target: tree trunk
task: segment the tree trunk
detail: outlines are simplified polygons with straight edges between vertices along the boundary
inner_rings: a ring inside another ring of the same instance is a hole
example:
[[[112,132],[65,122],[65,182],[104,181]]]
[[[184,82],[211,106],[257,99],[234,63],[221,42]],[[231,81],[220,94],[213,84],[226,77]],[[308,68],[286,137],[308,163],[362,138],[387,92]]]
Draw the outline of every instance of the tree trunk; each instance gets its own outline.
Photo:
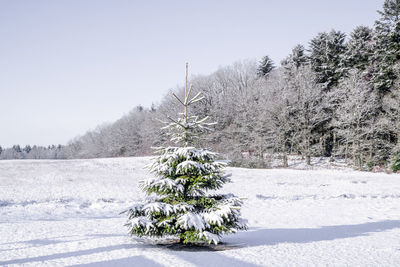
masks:
[[[306,163],[307,165],[311,165],[311,157],[308,153],[306,156]]]
[[[373,161],[373,152],[374,150],[373,145],[374,147],[373,141],[371,141],[370,147],[369,160],[369,161]],[[372,138],[369,139],[372,140],[374,139]]]
[[[320,151],[321,157],[324,153],[324,152],[325,148],[324,150],[325,145],[324,143],[325,139],[321,136],[319,140],[320,147]]]
[[[362,160],[360,155],[357,155],[357,164],[358,170],[360,170],[361,172],[362,168]]]
[[[358,142],[354,142],[353,145],[353,163],[355,167],[359,170],[362,170],[362,163],[360,151],[360,146]]]
[[[262,146],[260,144],[259,154],[259,158],[262,160],[264,160],[264,151]]]
[[[286,152],[284,152],[283,157],[283,165],[286,169],[288,166],[288,160]]]
[[[310,145],[310,139],[308,134],[306,137],[306,163],[307,165],[311,165],[311,160]]]
[[[282,145],[283,161],[283,167],[286,168],[288,167],[288,159],[287,154],[286,143],[285,136],[282,136],[282,139],[280,139],[284,141],[282,141]]]

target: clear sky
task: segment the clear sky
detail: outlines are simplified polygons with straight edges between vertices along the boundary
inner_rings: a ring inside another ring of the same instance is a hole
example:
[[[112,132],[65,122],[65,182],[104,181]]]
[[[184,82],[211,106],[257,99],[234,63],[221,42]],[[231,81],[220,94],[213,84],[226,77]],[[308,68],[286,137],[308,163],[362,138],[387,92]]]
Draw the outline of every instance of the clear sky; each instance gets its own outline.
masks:
[[[378,15],[376,10],[381,9],[384,0],[241,0],[181,0],[138,1],[130,0],[55,0],[42,1],[0,0],[0,145],[6,147],[16,144],[65,144],[71,139],[102,123],[115,121],[139,104],[146,106],[159,102],[168,89],[183,83],[185,62],[189,61],[191,74],[209,74],[219,67],[244,59],[259,59],[267,54],[278,64],[298,42],[305,45],[319,32],[334,29],[350,33],[355,26],[362,25],[372,26]]]

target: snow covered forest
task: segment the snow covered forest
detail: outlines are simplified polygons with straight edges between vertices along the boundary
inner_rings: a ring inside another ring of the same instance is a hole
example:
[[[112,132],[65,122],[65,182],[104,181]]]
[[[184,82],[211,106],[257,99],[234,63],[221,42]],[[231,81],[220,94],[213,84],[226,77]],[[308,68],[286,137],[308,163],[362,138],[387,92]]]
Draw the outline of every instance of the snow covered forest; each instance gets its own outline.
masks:
[[[257,161],[256,165],[265,166],[266,156],[278,153],[281,157],[283,167],[288,165],[287,158],[289,154],[301,155],[309,165],[311,157],[320,156],[347,159],[360,170],[366,166],[387,165],[400,153],[399,135],[400,125],[400,1],[391,0],[385,2],[373,27],[359,26],[349,34],[334,30],[320,33],[311,40],[307,47],[298,44],[278,66],[266,55],[261,61],[245,60],[221,68],[209,75],[199,75],[191,77],[194,91],[202,91],[205,98],[195,105],[193,112],[201,117],[209,115],[212,121],[218,122],[213,131],[207,135],[200,145],[222,153],[239,166],[250,160]],[[139,106],[114,123],[103,125],[72,140],[67,146],[37,147],[24,147],[0,148],[0,159],[23,158],[35,159],[42,158],[88,158],[151,155],[151,146],[168,145],[168,139],[160,128],[160,120],[177,113],[169,92],[159,103],[149,108]],[[179,95],[183,95],[183,87],[170,90]],[[243,154],[252,156],[244,158]]]

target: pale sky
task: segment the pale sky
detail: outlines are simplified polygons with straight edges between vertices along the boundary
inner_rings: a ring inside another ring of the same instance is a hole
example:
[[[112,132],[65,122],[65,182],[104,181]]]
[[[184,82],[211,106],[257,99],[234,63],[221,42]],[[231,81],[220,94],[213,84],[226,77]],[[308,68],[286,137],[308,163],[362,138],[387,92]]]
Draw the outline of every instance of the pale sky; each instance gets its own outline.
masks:
[[[376,10],[381,9],[384,0],[258,0],[204,0],[160,1],[108,0],[74,0],[42,1],[0,0],[0,146],[7,147],[16,144],[24,145],[29,144],[34,145],[65,144],[75,136],[80,135],[102,123],[115,121],[139,104],[146,106],[159,102],[169,89],[183,83],[185,62],[189,62],[191,74],[209,74],[218,68],[243,59],[258,59],[268,54],[277,64],[299,43],[305,45],[319,32],[334,29],[349,33],[358,25],[372,26],[378,15]]]

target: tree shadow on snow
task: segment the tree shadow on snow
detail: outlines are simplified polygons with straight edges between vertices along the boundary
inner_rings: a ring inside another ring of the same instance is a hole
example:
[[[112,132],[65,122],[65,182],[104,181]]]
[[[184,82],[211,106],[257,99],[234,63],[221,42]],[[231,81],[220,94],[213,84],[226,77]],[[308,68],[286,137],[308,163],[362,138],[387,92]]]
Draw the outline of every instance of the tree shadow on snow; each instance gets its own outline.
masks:
[[[238,266],[245,266],[254,267],[259,266],[241,260],[232,258],[218,253],[210,253],[210,251],[215,251],[217,250],[206,246],[186,246],[177,244],[172,246],[134,243],[136,244],[122,244],[75,251],[58,253],[49,255],[26,258],[15,259],[6,261],[0,261],[0,266],[14,264],[38,263],[39,264],[51,260],[61,259],[63,258],[84,256],[99,253],[104,253],[117,250],[124,250],[134,248],[139,248],[143,250],[156,250],[161,248],[165,248],[169,250],[169,252],[181,258],[198,266],[216,266],[220,267],[227,266],[233,267]],[[159,267],[161,265],[143,256],[133,256],[119,259],[94,262],[87,264],[82,264],[72,265],[75,267],[79,266],[83,267],[100,266],[140,266]],[[196,251],[196,253],[191,253],[188,251]]]
[[[201,266],[258,266],[251,263],[238,259],[232,258],[217,251],[228,250],[246,247],[275,245],[282,243],[305,243],[366,236],[372,233],[385,231],[393,229],[400,228],[400,220],[385,220],[387,221],[374,222],[352,225],[327,226],[319,228],[277,229],[251,229],[245,232],[241,232],[224,238],[225,243],[214,246],[190,246],[172,243],[161,245],[133,243],[134,244],[122,244],[68,252],[57,253],[49,255],[26,258],[16,259],[5,261],[0,261],[0,265],[31,263],[70,257],[74,257],[118,250],[123,250],[132,248],[149,249],[163,249],[167,250],[172,254],[196,265]],[[159,264],[142,256],[134,256],[125,258],[80,265],[75,266],[160,266]],[[31,242],[40,245],[44,245],[54,243],[47,240],[31,240]],[[92,234],[93,238],[105,236],[110,237],[119,235],[107,234]]]
[[[35,262],[39,262],[57,259],[65,258],[70,257],[74,257],[93,254],[97,253],[106,252],[117,250],[134,248],[138,247],[138,244],[122,244],[118,245],[115,245],[103,247],[99,247],[95,248],[76,251],[69,252],[65,252],[57,253],[49,255],[41,256],[26,258],[17,259],[5,261],[0,261],[0,266],[4,265],[15,264],[21,264]]]
[[[175,251],[170,253],[172,253],[180,258],[197,266],[212,267],[210,266],[219,267],[260,267],[260,265],[254,264],[240,259],[234,258],[230,256],[219,253],[213,253],[202,251],[204,252],[188,253]]]
[[[61,243],[66,243],[79,241],[92,240],[100,238],[109,237],[119,237],[124,236],[126,235],[116,234],[88,234],[90,235],[83,236],[75,235],[65,236],[51,237],[53,238],[33,239],[31,240],[14,242],[2,243],[0,245],[8,245],[15,244],[26,245],[28,246],[14,248],[0,249],[0,252],[10,251],[14,250],[27,249],[27,248],[43,246],[56,244]],[[82,238],[76,239],[68,240],[69,237],[80,237]],[[87,237],[91,237],[92,238],[87,238]]]
[[[95,262],[87,264],[83,264],[71,265],[68,267],[99,267],[120,266],[133,266],[154,267],[161,267],[163,266],[159,264],[142,256],[134,256],[130,257],[119,259],[103,261],[99,262]]]
[[[173,240],[168,240],[164,241],[161,243],[148,243],[144,242],[144,247],[149,248],[155,248],[173,251],[197,252],[203,251],[204,252],[211,252],[229,250],[240,248],[234,244],[220,243],[218,245],[210,244],[185,244],[179,243],[179,240],[175,240],[171,239]]]
[[[339,239],[349,238],[368,235],[375,232],[380,232],[397,228],[400,228],[400,220],[388,220],[384,221],[352,225],[325,226],[320,228],[309,228],[287,229],[260,229],[250,230],[246,232],[240,232],[235,235],[224,238],[224,241],[230,244],[237,244],[237,246],[246,247],[269,245],[274,245],[282,243],[306,243]]]

